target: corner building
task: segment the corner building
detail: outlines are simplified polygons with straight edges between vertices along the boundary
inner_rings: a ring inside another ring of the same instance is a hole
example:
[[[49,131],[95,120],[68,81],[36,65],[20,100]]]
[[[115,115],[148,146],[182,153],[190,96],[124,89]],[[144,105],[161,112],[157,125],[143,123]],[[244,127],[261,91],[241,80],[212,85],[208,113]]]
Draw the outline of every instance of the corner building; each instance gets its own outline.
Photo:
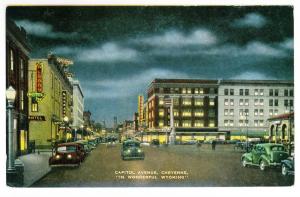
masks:
[[[52,142],[63,141],[71,137],[69,129],[66,129],[63,120],[66,115],[69,120],[68,124],[72,124],[72,92],[73,88],[65,72],[65,65],[58,61],[54,55],[49,55],[47,59],[31,59],[29,62],[29,84],[28,82],[29,90],[29,119],[30,140],[34,140],[36,148],[50,148]]]
[[[170,134],[170,132],[165,129],[170,127],[170,108],[166,106],[167,99],[171,99],[173,104],[174,124],[176,135],[176,141],[181,142],[194,139],[201,140],[207,140],[212,136],[225,137],[225,133],[218,132],[218,80],[206,80],[184,79],[155,79],[149,86],[147,92],[148,124],[149,131],[144,138],[147,137],[148,141],[158,138],[162,141],[166,141],[166,133]]]

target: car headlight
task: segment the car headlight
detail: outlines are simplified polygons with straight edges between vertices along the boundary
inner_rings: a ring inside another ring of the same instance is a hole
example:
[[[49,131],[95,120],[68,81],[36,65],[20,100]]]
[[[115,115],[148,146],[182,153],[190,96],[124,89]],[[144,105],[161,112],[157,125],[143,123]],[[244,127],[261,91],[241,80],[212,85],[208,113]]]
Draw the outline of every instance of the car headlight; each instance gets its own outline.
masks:
[[[60,155],[56,155],[55,157],[56,159],[60,159]]]
[[[141,149],[138,149],[138,153],[141,153],[142,152]]]
[[[128,148],[127,153],[130,153],[132,151],[129,149]]]
[[[70,155],[69,153],[67,156],[68,159],[71,159],[72,157],[71,153]]]

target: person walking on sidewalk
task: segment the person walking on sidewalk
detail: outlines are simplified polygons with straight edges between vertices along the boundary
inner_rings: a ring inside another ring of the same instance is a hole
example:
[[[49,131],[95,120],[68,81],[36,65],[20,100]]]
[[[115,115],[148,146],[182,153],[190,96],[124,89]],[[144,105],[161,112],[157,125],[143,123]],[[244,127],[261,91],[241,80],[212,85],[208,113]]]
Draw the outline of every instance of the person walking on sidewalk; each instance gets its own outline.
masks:
[[[216,146],[216,141],[214,140],[212,140],[212,150],[215,150]]]

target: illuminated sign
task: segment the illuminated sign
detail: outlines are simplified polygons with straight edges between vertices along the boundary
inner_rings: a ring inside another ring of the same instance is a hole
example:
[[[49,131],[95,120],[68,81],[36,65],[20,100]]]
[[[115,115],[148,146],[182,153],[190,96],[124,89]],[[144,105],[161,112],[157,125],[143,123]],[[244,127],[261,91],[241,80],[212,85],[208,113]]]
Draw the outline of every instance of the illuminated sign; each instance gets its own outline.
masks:
[[[66,91],[62,91],[62,111],[63,117],[66,116],[66,111],[67,97],[66,99],[67,96]]]
[[[36,90],[38,93],[42,93],[43,89],[43,85],[42,70],[42,64],[43,63],[40,62],[36,63]]]
[[[45,93],[34,92],[30,92],[26,94],[28,95],[26,96],[36,99],[36,101],[40,101],[45,97]]]
[[[57,62],[59,62],[61,64],[66,65],[64,66],[73,65],[73,61],[69,59],[57,57]]]
[[[30,116],[27,118],[31,121],[46,121],[46,120],[45,116]]]

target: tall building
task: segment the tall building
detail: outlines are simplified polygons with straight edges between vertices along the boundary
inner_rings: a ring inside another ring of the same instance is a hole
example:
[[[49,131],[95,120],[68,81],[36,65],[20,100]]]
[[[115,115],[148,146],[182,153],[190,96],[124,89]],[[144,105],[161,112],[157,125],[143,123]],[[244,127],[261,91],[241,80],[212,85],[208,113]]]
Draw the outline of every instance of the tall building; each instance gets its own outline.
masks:
[[[50,148],[52,142],[65,140],[71,137],[69,126],[72,122],[72,96],[73,88],[67,77],[65,70],[67,63],[60,60],[63,60],[51,54],[45,59],[31,59],[29,62],[29,78],[28,82],[29,90],[28,97],[29,95],[29,128],[30,134],[29,136],[30,140],[34,140],[37,148]]]
[[[85,128],[90,127],[91,127],[92,123],[91,125],[91,113],[88,109],[88,111],[84,111],[83,113],[84,127],[87,127]]]
[[[288,106],[290,102],[293,106],[294,86],[292,81],[272,80],[221,80],[220,82],[218,94],[219,117],[218,119],[219,131],[230,131],[232,136],[239,136],[248,134],[249,135],[259,136],[268,135],[269,126],[267,120],[273,116],[289,112]]]
[[[79,81],[72,78],[69,78],[73,88],[73,111],[72,115],[73,119],[72,127],[75,129],[79,129],[82,125],[84,125],[83,115],[84,109],[84,97],[82,89]]]
[[[14,129],[16,132],[16,146],[15,148],[17,156],[28,152],[29,135],[28,114],[28,96],[27,98],[28,86],[27,82],[28,80],[28,65],[29,55],[31,50],[30,46],[28,42],[26,31],[21,27],[20,29],[12,20],[7,20],[6,27],[6,88],[12,86],[16,91],[16,97],[14,105],[14,111],[13,115],[14,123]]]
[[[144,97],[143,95],[139,95],[138,98],[138,119],[139,125],[141,128],[144,124]]]
[[[218,89],[218,80],[206,80],[184,79],[154,79],[148,88],[148,123],[150,131],[148,134],[151,139],[156,136],[162,140],[164,140],[166,133],[171,132],[166,130],[166,128],[170,128],[171,123],[170,108],[167,104],[171,98],[173,108],[174,122],[174,126],[176,133],[176,140],[183,141],[193,139],[206,139],[213,135],[221,135],[225,137],[225,133],[218,133],[218,95],[217,97]]]

